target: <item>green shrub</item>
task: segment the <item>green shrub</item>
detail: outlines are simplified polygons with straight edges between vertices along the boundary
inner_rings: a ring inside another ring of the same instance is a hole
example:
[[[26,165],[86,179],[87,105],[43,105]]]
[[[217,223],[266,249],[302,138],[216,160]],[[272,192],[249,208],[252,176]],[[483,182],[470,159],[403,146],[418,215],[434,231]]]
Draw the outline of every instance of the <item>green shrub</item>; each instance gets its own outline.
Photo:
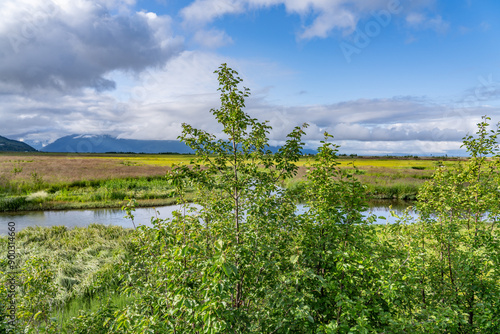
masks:
[[[28,203],[25,196],[13,196],[11,197],[6,197],[0,198],[0,211],[17,211],[21,210],[26,207]]]

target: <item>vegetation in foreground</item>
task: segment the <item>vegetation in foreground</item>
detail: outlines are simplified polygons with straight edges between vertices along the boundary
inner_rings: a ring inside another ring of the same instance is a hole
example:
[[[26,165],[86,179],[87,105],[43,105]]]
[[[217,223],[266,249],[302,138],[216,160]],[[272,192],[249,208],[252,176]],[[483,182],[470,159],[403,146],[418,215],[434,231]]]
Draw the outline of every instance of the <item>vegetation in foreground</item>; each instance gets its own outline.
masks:
[[[43,332],[59,329],[55,332],[63,332],[62,325],[78,315],[80,310],[91,307],[94,300],[99,300],[98,296],[108,295],[113,297],[120,284],[118,265],[123,262],[128,250],[129,239],[133,231],[116,226],[107,226],[95,224],[83,228],[68,229],[62,225],[48,228],[36,227],[29,227],[16,234],[16,264],[20,271],[17,277],[19,294],[16,300],[17,314],[24,327],[31,327]],[[8,263],[6,255],[8,248],[8,238],[3,236],[0,240],[0,251],[2,255],[0,262],[1,281],[0,296],[1,313],[4,317],[7,303],[6,286]],[[7,323],[0,323],[0,333],[5,333]],[[55,327],[56,322],[61,325]]]
[[[166,220],[153,219],[153,227],[142,226],[131,233],[123,247],[126,251],[123,257],[103,279],[113,289],[101,293],[100,307],[96,307],[96,296],[79,315],[68,320],[49,316],[57,293],[48,269],[51,265],[37,259],[21,268],[24,275],[15,298],[22,300],[24,312],[17,313],[18,329],[24,332],[107,333],[500,333],[500,246],[497,222],[500,217],[500,180],[497,136],[500,131],[487,132],[487,117],[480,123],[477,137],[465,137],[464,144],[472,156],[468,161],[453,168],[441,167],[419,192],[416,206],[421,218],[413,220],[404,214],[397,223],[383,226],[372,225],[373,217],[363,217],[365,189],[354,174],[339,167],[337,156],[338,147],[328,142],[328,133],[307,175],[308,184],[304,195],[309,211],[296,215],[296,197],[280,184],[291,178],[297,170],[303,127],[297,127],[289,134],[287,144],[275,155],[266,151],[269,126],[250,117],[242,111],[247,90],[237,88],[241,80],[224,64],[218,70],[222,107],[212,111],[230,141],[220,140],[209,133],[184,125],[182,140],[198,153],[193,166],[175,166],[167,176],[185,210]],[[196,197],[203,208],[191,213],[183,191],[189,187],[196,190]],[[2,304],[6,305],[6,287],[2,283],[0,293]],[[133,220],[133,206],[128,206],[128,214]]]

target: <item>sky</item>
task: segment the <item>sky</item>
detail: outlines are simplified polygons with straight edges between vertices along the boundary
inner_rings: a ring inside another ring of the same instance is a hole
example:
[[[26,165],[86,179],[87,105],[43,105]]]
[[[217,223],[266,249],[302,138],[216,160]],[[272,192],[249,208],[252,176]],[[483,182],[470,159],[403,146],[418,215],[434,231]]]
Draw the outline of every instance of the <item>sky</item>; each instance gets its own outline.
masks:
[[[242,86],[250,88],[245,111],[261,121],[267,120],[273,128],[269,136],[272,145],[281,145],[290,131],[305,122],[309,124],[304,140],[308,149],[317,147],[325,131],[332,134],[342,153],[368,155],[387,155],[400,153],[414,155],[462,155],[466,152],[460,148],[464,136],[475,132],[482,115],[488,115],[494,125],[500,120],[500,2],[494,0],[196,0],[1,0],[0,8],[0,135],[36,145],[45,145],[68,134],[104,134],[133,139],[175,139],[181,134],[183,122],[219,135],[222,130],[209,111],[220,106],[216,69],[223,63],[238,71],[243,80]]]

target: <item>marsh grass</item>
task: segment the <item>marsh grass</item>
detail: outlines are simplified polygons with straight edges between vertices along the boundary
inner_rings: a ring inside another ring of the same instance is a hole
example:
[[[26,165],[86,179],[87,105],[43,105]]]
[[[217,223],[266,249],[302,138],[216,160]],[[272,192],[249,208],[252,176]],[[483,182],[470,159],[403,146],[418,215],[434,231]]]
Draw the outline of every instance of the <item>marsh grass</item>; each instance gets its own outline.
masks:
[[[35,153],[0,153],[0,211],[79,209],[122,207],[125,198],[136,198],[138,206],[150,206],[167,205],[175,203],[173,190],[164,177],[173,164],[190,164],[193,155],[110,154],[57,154]],[[419,187],[432,176],[437,164],[449,166],[457,164],[461,159],[449,159],[444,161],[431,158],[341,157],[339,167],[348,170],[356,166],[355,174],[366,187],[368,198],[385,198],[414,199]],[[298,195],[307,185],[303,183],[312,157],[302,157],[295,163],[299,166],[296,176],[283,185]],[[188,189],[187,200],[193,200],[194,196]]]
[[[188,155],[149,155],[93,154],[45,154],[41,153],[19,154],[12,154],[0,153],[0,211],[44,210],[90,208],[121,207],[125,198],[136,198],[139,206],[154,205],[167,205],[176,202],[172,197],[172,189],[167,183],[164,176],[173,163],[189,163],[192,157]],[[43,190],[48,196],[41,196]]]
[[[54,282],[57,288],[57,294],[51,297],[54,305],[58,305],[58,309],[65,307],[74,299],[91,299],[97,294],[116,288],[119,284],[118,272],[117,268],[126,255],[129,240],[132,230],[116,226],[106,226],[98,224],[92,224],[87,227],[69,229],[64,226],[42,227],[27,227],[16,234],[16,247],[17,259],[19,268],[23,268],[27,260],[34,258],[43,258],[49,262],[49,270],[54,273]],[[0,254],[7,254],[7,237],[0,237]],[[6,271],[6,262],[0,262],[0,271]],[[17,298],[23,298],[22,294]]]
[[[41,210],[67,208],[115,207],[121,207],[125,198],[134,198],[139,201],[139,206],[144,205],[153,200],[162,205],[173,203],[173,189],[162,175],[146,177],[100,180],[81,180],[68,183],[54,183],[44,189],[46,190],[31,193],[27,195],[0,196],[0,211]]]
[[[16,188],[22,193],[24,186],[32,187],[34,183],[33,176],[35,172],[37,177],[42,179],[46,186],[57,184],[65,184],[85,180],[99,180],[159,176],[163,176],[174,162],[182,162],[189,163],[191,157],[187,155],[172,156],[168,155],[154,155],[150,156],[144,155],[94,154],[61,154],[27,153],[23,155],[7,153],[0,153],[0,184],[1,190]],[[14,169],[21,171],[14,173]]]
[[[432,177],[433,170],[423,169],[413,169],[409,167],[394,168],[368,165],[359,166],[355,163],[356,169],[353,171],[353,166],[346,163],[339,166],[345,173],[350,172],[354,173],[357,178],[366,188],[366,197],[374,199],[388,199],[415,200],[419,189],[426,181]],[[307,167],[300,167],[297,175],[292,179],[287,181],[284,185],[301,201],[301,195],[308,186],[305,176]],[[382,161],[383,164],[387,164],[393,161]]]

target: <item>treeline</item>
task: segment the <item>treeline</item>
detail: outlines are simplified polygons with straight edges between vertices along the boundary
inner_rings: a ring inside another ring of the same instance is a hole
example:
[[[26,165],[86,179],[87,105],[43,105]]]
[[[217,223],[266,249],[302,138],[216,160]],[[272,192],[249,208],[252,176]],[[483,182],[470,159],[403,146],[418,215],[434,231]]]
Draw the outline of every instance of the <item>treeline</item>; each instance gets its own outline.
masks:
[[[309,209],[298,214],[295,195],[280,186],[294,175],[300,154],[305,125],[294,129],[288,136],[286,144],[274,155],[267,149],[269,125],[252,118],[243,111],[248,90],[239,86],[241,81],[236,72],[223,64],[217,71],[220,85],[221,107],[212,111],[229,141],[184,124],[181,140],[197,152],[192,167],[176,166],[167,174],[183,208],[170,220],[152,219],[153,227],[140,226],[133,233],[125,255],[116,262],[113,280],[117,295],[129,298],[126,304],[114,303],[111,297],[97,309],[90,309],[63,323],[51,320],[47,309],[27,309],[18,315],[20,328],[29,332],[101,333],[500,333],[500,242],[496,223],[500,215],[500,180],[497,136],[500,129],[489,132],[486,116],[478,126],[477,136],[463,138],[471,158],[453,168],[441,167],[419,192],[416,208],[421,218],[399,217],[397,224],[375,225],[373,216],[365,216],[364,187],[352,172],[340,169],[337,160],[338,146],[331,143],[327,133],[307,175],[308,186],[302,195]],[[28,290],[36,282],[42,282],[43,277],[32,262],[32,275],[18,288],[18,298],[51,300],[50,289]],[[185,199],[185,191],[195,187],[200,208],[192,209]],[[97,295],[109,295],[106,279],[94,286]],[[126,208],[128,216],[133,219],[132,200]],[[53,307],[47,301],[44,308]]]

